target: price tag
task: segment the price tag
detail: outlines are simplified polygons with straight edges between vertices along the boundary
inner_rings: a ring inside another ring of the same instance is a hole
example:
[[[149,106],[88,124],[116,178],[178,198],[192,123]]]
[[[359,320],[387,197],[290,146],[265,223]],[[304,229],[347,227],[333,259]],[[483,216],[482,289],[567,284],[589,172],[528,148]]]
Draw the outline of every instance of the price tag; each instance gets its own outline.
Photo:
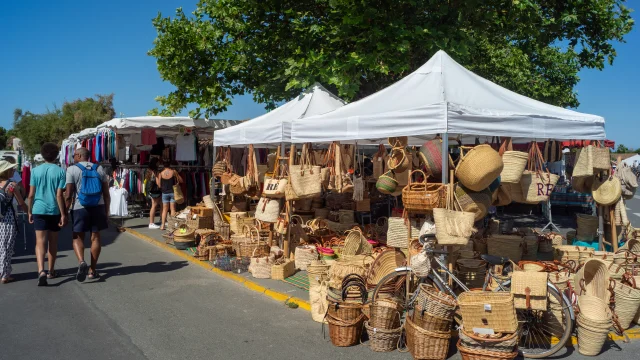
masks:
[[[492,307],[491,304],[484,304],[484,310],[486,311],[490,311],[488,312],[492,311]]]
[[[473,328],[473,332],[482,335],[494,335],[495,333],[493,329],[485,328]]]
[[[378,157],[378,160],[376,161],[381,162],[382,161],[382,157]]]

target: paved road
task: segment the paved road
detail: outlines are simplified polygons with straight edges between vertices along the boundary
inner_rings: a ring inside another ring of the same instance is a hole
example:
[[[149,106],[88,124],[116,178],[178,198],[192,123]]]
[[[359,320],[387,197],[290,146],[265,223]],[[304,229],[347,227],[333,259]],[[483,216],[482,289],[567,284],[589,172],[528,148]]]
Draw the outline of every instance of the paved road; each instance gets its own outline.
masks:
[[[633,227],[640,228],[640,193],[635,195],[633,199],[626,201],[627,213],[629,219]]]
[[[36,288],[35,262],[31,249],[33,242],[30,236],[28,252],[23,251],[21,242],[17,243],[18,253],[14,262],[15,283],[0,286],[0,359],[21,360],[92,358],[97,359],[267,359],[302,358],[311,360],[342,359],[410,359],[410,355],[397,352],[381,354],[372,352],[366,347],[336,348],[323,338],[320,325],[311,321],[308,313],[300,309],[294,310],[189,263],[148,243],[135,239],[131,235],[110,230],[106,233],[101,265],[102,281],[77,283],[72,276],[77,262],[70,248],[69,231],[61,233],[61,250],[58,268],[63,275],[46,288]],[[640,352],[640,342],[629,345],[619,344],[623,351],[612,348],[605,353],[607,359],[631,359]],[[570,348],[562,357],[569,359],[583,358]],[[459,359],[457,353],[450,358]]]

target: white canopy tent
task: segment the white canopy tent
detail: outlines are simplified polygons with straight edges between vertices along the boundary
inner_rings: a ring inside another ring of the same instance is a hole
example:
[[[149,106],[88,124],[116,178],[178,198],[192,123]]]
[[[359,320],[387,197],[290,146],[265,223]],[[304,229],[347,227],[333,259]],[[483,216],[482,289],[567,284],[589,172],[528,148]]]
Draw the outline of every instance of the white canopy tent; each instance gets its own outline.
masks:
[[[634,164],[636,164],[640,163],[640,155],[634,155],[626,159],[622,160],[622,164],[623,163],[630,167],[634,166]]]
[[[234,120],[204,119],[193,119],[189,117],[173,117],[151,116],[139,116],[141,117],[115,118],[99,125],[96,129],[107,128],[115,129],[118,134],[125,134],[139,133],[141,129],[148,128],[156,129],[157,135],[162,136],[177,135],[182,127],[197,129],[197,135],[201,138],[211,138],[214,131],[230,127],[239,122]]]
[[[421,145],[425,139],[437,134],[483,136],[505,136],[523,139],[572,139],[605,140],[604,119],[599,116],[585,114],[540,102],[515,93],[485,79],[464,68],[443,51],[438,51],[428,62],[414,72],[392,85],[374,94],[326,114],[292,121],[291,139],[293,143],[344,141],[360,140],[359,143],[381,143],[391,136],[409,136],[411,145]]]
[[[345,102],[330,92],[321,85],[317,83],[292,100],[270,112],[232,127],[223,130],[217,131],[214,140],[214,146],[254,145],[287,143],[291,141],[291,122],[298,119],[304,119],[311,116],[327,113],[343,106]]]

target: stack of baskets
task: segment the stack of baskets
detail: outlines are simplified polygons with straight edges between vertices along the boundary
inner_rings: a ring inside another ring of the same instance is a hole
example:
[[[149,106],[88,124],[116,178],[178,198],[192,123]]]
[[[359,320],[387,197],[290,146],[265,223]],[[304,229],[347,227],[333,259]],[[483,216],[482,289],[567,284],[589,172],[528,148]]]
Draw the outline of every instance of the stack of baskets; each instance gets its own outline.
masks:
[[[175,247],[179,250],[185,250],[191,247],[195,247],[196,245],[194,236],[195,234],[195,230],[189,228],[186,224],[182,224],[180,227],[173,232],[173,239]]]
[[[360,343],[365,317],[362,311],[363,305],[366,301],[367,295],[364,278],[357,275],[345,277],[342,283],[341,300],[329,302],[326,317],[328,323],[330,339],[334,346],[344,347],[356,345]],[[357,300],[347,300],[347,295],[348,291],[358,291],[360,296]]]
[[[630,277],[630,282],[626,284],[620,281],[615,281],[614,294],[615,292],[615,306],[614,310],[622,329],[628,329],[634,319],[640,308],[640,289],[637,289],[633,277]]]
[[[580,253],[579,247],[571,245],[561,245],[559,246],[554,246],[554,259],[565,263],[569,261],[573,261],[577,265],[579,261]]]
[[[518,329],[518,323],[514,303],[514,295],[507,292],[492,292],[473,291],[463,293],[459,296],[458,303],[464,326],[466,329],[481,328],[491,328],[494,332],[510,334],[515,333]]]
[[[369,346],[372,351],[381,352],[386,352],[393,351],[398,347],[398,343],[402,332],[401,319],[403,308],[399,300],[392,298],[374,298],[370,306],[370,315],[369,320],[364,323],[369,339]]]
[[[577,325],[578,343],[578,350],[580,354],[591,356],[595,356],[599,354],[605,342],[608,337],[609,331],[613,324],[612,318],[612,314],[605,301],[595,296],[583,295],[578,298],[578,306],[580,310],[576,320]]]
[[[418,293],[414,310],[412,315],[407,317],[405,322],[406,344],[409,351],[415,359],[446,359],[449,347],[449,341],[451,337],[451,326],[455,312],[456,307],[456,303],[455,299],[445,294],[438,291],[429,285],[421,284]]]
[[[510,360],[515,358],[518,354],[517,348],[518,338],[518,332],[507,334],[481,335],[472,332],[471,330],[467,331],[462,327],[459,332],[459,339],[457,347],[463,360]]]

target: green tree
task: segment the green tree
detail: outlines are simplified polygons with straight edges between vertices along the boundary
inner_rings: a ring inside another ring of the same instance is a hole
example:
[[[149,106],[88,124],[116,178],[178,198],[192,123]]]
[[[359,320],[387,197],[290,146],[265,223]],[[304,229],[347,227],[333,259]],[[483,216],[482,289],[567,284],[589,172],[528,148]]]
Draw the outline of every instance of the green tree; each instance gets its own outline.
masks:
[[[193,102],[200,106],[189,114],[195,117],[203,113],[208,116],[227,110],[235,95],[250,93],[255,100],[272,108],[276,102],[290,99],[317,80],[347,100],[356,100],[380,90],[415,70],[442,48],[460,63],[483,77],[524,95],[559,106],[578,106],[578,102],[574,87],[579,80],[578,71],[585,68],[601,69],[616,57],[615,43],[624,41],[624,37],[632,28],[633,22],[624,0],[446,0],[361,1],[343,0],[200,0],[192,15],[186,15],[180,7],[173,18],[159,15],[152,21],[158,35],[149,54],[155,58],[162,79],[171,82],[177,89],[157,99],[161,107],[151,112],[168,115],[177,113]]]
[[[114,117],[116,113],[113,107],[113,94],[108,95],[97,95],[92,98],[80,99],[63,103],[62,108],[55,107],[41,114],[34,113],[20,109],[15,109],[13,128],[11,134],[20,138],[26,152],[31,155],[39,153],[41,145],[46,142],[53,142],[59,144],[71,134],[87,128],[94,127]]]
[[[616,150],[616,153],[628,153],[632,151],[623,144],[619,144]]]

